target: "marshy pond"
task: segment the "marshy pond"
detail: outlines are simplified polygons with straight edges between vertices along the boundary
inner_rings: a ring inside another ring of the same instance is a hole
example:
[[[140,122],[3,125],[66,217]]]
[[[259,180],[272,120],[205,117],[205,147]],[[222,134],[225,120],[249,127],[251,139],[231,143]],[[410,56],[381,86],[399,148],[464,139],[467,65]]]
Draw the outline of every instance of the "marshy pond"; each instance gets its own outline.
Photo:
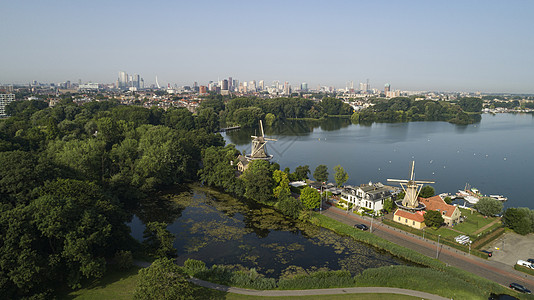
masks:
[[[130,224],[133,238],[142,240],[144,223],[154,221],[167,222],[169,231],[176,235],[174,246],[177,250],[177,261],[180,265],[188,258],[202,260],[209,266],[214,264],[233,266],[237,269],[242,268],[254,268],[260,273],[270,277],[275,277],[319,270],[334,270],[345,269],[355,275],[366,269],[407,263],[389,254],[331,231],[308,223],[290,220],[272,208],[254,203],[244,203],[232,197],[201,186],[192,185],[180,190],[174,190],[142,206]]]

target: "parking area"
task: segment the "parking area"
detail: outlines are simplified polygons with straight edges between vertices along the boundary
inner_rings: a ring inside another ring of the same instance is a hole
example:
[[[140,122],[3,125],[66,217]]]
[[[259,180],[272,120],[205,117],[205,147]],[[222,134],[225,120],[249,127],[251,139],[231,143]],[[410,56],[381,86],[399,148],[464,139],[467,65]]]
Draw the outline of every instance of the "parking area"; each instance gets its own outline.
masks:
[[[481,249],[493,251],[493,255],[490,259],[512,266],[514,266],[518,260],[526,260],[529,258],[534,258],[534,234],[529,234],[525,236],[520,235],[513,232],[505,232],[503,235],[491,243]]]

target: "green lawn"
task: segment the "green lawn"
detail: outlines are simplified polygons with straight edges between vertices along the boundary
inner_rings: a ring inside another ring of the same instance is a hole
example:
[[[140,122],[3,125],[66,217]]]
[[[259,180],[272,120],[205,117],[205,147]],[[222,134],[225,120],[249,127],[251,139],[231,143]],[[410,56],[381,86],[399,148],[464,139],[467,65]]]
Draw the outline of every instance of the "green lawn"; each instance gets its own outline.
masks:
[[[453,228],[466,234],[472,234],[479,229],[489,224],[498,218],[493,217],[489,217],[485,218],[484,216],[477,212],[473,212],[472,214],[470,210],[460,208],[463,217],[464,216],[468,218],[464,222],[455,226]]]
[[[137,275],[139,268],[133,267],[131,270],[123,272],[114,270],[110,270],[100,279],[88,283],[81,289],[73,291],[62,297],[64,299],[93,299],[97,300],[104,299],[132,299],[137,283]]]
[[[269,299],[273,300],[294,299],[307,299],[318,300],[341,299],[347,299],[370,300],[382,300],[397,299],[404,300],[415,299],[419,299],[421,298],[409,296],[394,294],[352,294],[330,295],[304,296],[300,296],[286,297],[287,296],[279,297],[258,297],[250,296],[235,294],[227,294],[225,299],[234,299],[238,300],[245,299]]]

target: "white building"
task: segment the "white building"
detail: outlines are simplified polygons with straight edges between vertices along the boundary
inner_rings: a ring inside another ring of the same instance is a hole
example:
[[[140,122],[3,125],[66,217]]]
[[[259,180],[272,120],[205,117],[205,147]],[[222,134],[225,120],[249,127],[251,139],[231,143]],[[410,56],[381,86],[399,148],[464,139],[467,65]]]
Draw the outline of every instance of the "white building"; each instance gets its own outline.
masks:
[[[385,186],[381,183],[374,183],[370,183],[366,185],[365,184],[357,187],[347,186],[344,188],[341,194],[341,199],[352,205],[352,211],[362,211],[362,208],[370,209],[378,213],[383,209],[385,200],[390,199],[393,194],[394,188],[387,186]]]
[[[6,106],[10,103],[14,101],[15,101],[15,94],[0,94],[0,116],[6,116],[5,109]]]

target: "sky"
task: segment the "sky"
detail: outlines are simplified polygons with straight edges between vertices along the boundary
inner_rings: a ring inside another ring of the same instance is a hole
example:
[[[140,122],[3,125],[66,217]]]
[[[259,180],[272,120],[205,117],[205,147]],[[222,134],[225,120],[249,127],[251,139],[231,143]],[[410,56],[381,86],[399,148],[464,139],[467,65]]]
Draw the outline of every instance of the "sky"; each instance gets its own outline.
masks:
[[[142,1],[0,0],[0,84],[12,83],[81,81],[86,82],[115,83],[119,71],[139,74],[147,84],[153,84],[157,75],[160,84],[192,85],[194,81],[201,84],[229,77],[242,81],[263,80],[269,85],[274,80],[289,81],[294,87],[305,81],[311,89],[318,85],[344,87],[351,80],[358,89],[358,84],[368,79],[372,88],[382,89],[387,82],[393,90],[489,92],[494,93],[534,93],[534,1],[525,0],[489,1],[379,1],[312,1],[231,1]]]

